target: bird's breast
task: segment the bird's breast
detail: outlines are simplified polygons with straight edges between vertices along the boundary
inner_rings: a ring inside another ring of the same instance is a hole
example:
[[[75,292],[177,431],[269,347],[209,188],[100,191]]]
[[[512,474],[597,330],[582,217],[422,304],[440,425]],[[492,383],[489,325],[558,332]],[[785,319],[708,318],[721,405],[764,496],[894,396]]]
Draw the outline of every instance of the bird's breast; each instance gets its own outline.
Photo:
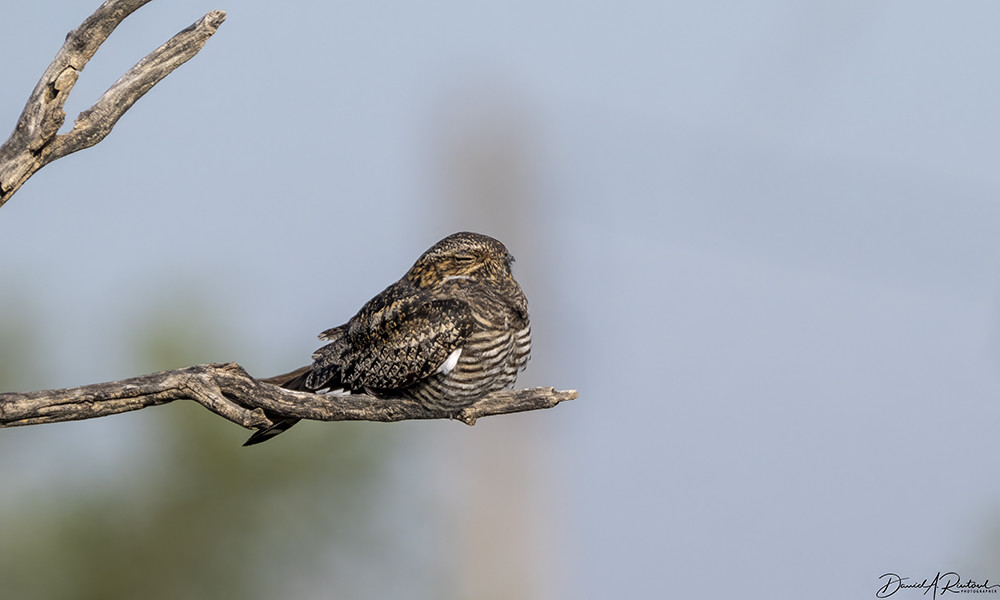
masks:
[[[460,347],[454,367],[449,370],[442,369],[433,376],[413,387],[408,394],[431,408],[449,410],[458,410],[471,404],[488,393],[509,388],[513,385],[519,372],[523,370],[529,358],[531,341],[529,325],[525,324],[519,329],[481,329],[469,336]]]

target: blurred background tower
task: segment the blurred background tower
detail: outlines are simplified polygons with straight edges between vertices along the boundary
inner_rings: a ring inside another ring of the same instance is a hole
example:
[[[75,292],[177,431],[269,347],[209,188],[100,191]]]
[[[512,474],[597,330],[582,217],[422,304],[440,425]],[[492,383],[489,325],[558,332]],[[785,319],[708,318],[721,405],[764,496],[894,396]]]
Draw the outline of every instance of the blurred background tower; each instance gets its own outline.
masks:
[[[306,3],[293,11],[281,3],[246,0],[203,53],[138,103],[101,145],[49,166],[0,211],[0,302],[11,319],[0,327],[3,387],[59,387],[134,375],[148,364],[132,336],[155,333],[159,302],[181,306],[168,292],[189,286],[218,331],[209,357],[202,334],[147,349],[185,348],[183,361],[235,360],[262,376],[297,367],[316,347],[315,332],[349,316],[404,271],[420,251],[457,228],[473,228],[502,237],[520,259],[514,268],[532,305],[535,356],[519,383],[578,387],[582,399],[554,410],[484,420],[473,429],[459,423],[305,424],[264,453],[240,453],[244,431],[184,404],[96,421],[0,431],[0,567],[4,593],[55,585],[57,574],[102,575],[86,561],[97,553],[147,566],[140,541],[163,552],[152,526],[197,540],[204,520],[166,521],[198,492],[216,491],[219,474],[244,473],[225,487],[247,506],[309,515],[291,530],[274,528],[237,565],[267,579],[258,597],[422,597],[700,597],[739,582],[742,597],[765,597],[776,581],[819,598],[871,597],[879,574],[891,569],[914,578],[954,567],[971,577],[996,579],[1000,479],[992,476],[1000,409],[996,322],[1000,284],[997,78],[986,77],[1000,57],[1000,4],[735,2]],[[10,3],[4,8],[2,121],[10,128],[53,51],[95,6],[47,1]],[[129,17],[88,66],[66,108],[71,117],[104,91],[145,48],[191,22],[190,3],[160,1]],[[221,495],[191,509],[234,528],[217,539],[229,557],[248,526]],[[111,498],[128,505],[91,536],[64,528]],[[296,479],[273,486],[289,492],[245,501],[261,473],[274,469]],[[187,586],[208,580],[207,558],[169,573]],[[536,566],[547,535],[564,576]],[[460,78],[463,73],[499,73],[503,85]],[[233,585],[209,597],[249,597]],[[217,430],[218,439],[192,431],[192,421]],[[181,321],[195,323],[196,308],[180,307]],[[216,459],[190,471],[192,455]],[[16,522],[27,544],[12,542]],[[232,562],[215,575],[225,583]]]
[[[538,233],[533,209],[544,184],[538,160],[540,137],[533,121],[531,108],[512,86],[495,81],[471,80],[443,99],[433,122],[434,154],[432,193],[437,200],[432,205],[446,231],[470,230],[494,236],[504,242],[515,257],[514,273],[528,297],[533,331],[533,356],[526,371],[520,375],[515,387],[525,387],[545,381],[545,353],[555,351],[554,339],[537,299],[554,297],[540,245],[535,243]],[[559,503],[549,501],[545,480],[546,443],[539,420],[520,414],[514,418],[487,419],[477,424],[472,441],[463,433],[442,426],[435,434],[434,453],[444,468],[467,474],[455,499],[458,518],[452,522],[464,564],[457,570],[455,597],[503,600],[512,598],[535,599],[559,597],[556,536],[553,511]],[[463,452],[455,452],[463,438],[467,441]]]

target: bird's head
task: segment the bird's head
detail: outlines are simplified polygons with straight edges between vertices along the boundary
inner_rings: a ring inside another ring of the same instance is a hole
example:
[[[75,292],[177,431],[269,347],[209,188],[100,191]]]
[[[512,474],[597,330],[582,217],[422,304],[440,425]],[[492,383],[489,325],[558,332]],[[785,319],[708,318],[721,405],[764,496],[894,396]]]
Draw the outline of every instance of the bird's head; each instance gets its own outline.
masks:
[[[460,232],[448,236],[435,244],[420,257],[409,271],[405,277],[418,287],[431,288],[453,279],[464,279],[476,281],[494,281],[511,277],[511,263],[515,260],[501,242],[489,236],[470,232]]]

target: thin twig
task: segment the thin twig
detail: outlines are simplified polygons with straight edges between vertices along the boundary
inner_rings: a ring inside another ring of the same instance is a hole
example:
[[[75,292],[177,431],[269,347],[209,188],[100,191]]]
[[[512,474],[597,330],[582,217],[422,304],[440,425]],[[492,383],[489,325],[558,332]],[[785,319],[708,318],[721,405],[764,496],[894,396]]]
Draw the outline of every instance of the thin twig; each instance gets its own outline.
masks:
[[[361,394],[345,396],[321,395],[287,390],[255,379],[235,362],[194,366],[111,382],[64,389],[0,394],[0,428],[86,419],[121,413],[184,399],[194,400],[219,415],[246,428],[264,427],[271,424],[270,418],[298,418],[323,421],[340,421],[357,420],[392,422],[403,420],[453,418],[471,425],[480,417],[548,408],[577,397],[577,391],[557,391],[550,387],[493,392],[456,414],[429,409],[412,400],[404,398],[382,398]]]
[[[541,388],[495,392],[456,413],[430,410],[406,398],[379,398],[367,395],[330,396],[290,391],[253,378],[236,363],[195,366],[117,381],[58,390],[0,394],[0,428],[85,419],[126,412],[183,399],[193,400],[226,419],[247,428],[271,426],[271,418],[298,418],[327,421],[362,420],[387,422],[408,419],[454,418],[471,425],[480,417],[553,407],[558,403],[578,397],[576,392]],[[176,68],[197,54],[226,18],[223,11],[210,12],[137,63],[76,119],[73,129],[64,135],[57,135],[66,118],[64,106],[81,70],[112,32],[127,16],[151,0],[107,0],[70,35],[35,87],[10,138],[0,148],[0,207],[10,198],[31,175],[50,162],[100,142],[109,134],[120,117],[144,94]]]
[[[151,0],[107,0],[76,29],[69,33],[64,44],[38,82],[27,102],[11,136],[0,148],[0,207],[37,171],[54,160],[96,144],[109,134],[117,121],[140,97],[172,71],[197,54],[225,19],[225,12],[216,10],[209,13],[145,57],[108,89],[94,105],[80,114],[72,130],[62,135],[57,135],[66,118],[64,107],[67,99],[85,65],[112,32],[125,18]]]

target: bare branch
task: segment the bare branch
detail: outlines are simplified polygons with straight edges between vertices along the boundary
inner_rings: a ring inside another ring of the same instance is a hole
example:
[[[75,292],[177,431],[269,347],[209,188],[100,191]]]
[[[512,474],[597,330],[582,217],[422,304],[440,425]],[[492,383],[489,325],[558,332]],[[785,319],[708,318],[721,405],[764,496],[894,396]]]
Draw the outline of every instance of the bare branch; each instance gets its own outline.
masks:
[[[288,390],[255,379],[235,362],[195,366],[116,381],[66,389],[0,394],[0,428],[85,419],[126,412],[182,399],[194,400],[219,415],[246,428],[264,427],[271,424],[270,418],[297,418],[325,421],[362,420],[384,422],[418,419],[454,418],[471,425],[480,417],[548,408],[577,397],[577,391],[557,391],[550,387],[493,392],[456,414],[428,409],[413,400],[402,398],[378,398],[362,394],[346,396],[319,395]]]
[[[410,419],[454,418],[471,425],[480,417],[553,407],[560,402],[577,398],[577,392],[538,388],[492,393],[455,414],[427,409],[415,401],[402,398],[385,399],[366,395],[328,396],[286,390],[268,382],[256,380],[235,363],[194,366],[112,382],[58,390],[0,394],[0,427],[6,427],[86,419],[136,410],[183,399],[194,400],[219,415],[246,428],[270,426],[273,418],[298,418],[327,421],[360,420],[389,422]],[[106,0],[82,25],[68,34],[66,41],[33,90],[10,138],[0,148],[0,207],[37,171],[54,160],[98,143],[107,136],[124,113],[153,86],[200,51],[226,18],[224,11],[212,11],[141,60],[106,91],[93,106],[79,114],[72,130],[63,135],[57,134],[66,119],[64,105],[83,68],[105,40],[126,17],[151,0]]]
[[[57,135],[66,118],[64,107],[69,94],[86,64],[111,33],[125,18],[151,0],[107,0],[76,29],[69,33],[64,44],[42,76],[28,100],[10,138],[0,148],[0,207],[36,172],[56,159],[96,144],[108,135],[120,117],[149,89],[197,53],[225,19],[224,11],[212,11],[145,57],[109,88],[93,106],[80,114],[71,132]]]

